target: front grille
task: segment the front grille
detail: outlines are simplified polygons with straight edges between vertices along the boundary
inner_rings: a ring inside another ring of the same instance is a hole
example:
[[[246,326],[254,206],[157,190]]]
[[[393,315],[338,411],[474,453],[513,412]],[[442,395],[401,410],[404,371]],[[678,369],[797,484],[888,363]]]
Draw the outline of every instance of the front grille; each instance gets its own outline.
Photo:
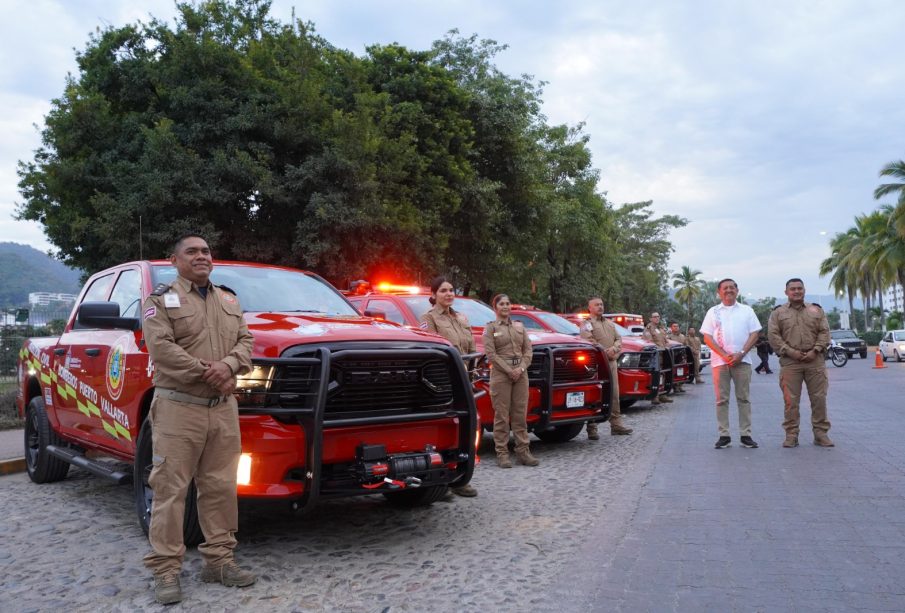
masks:
[[[686,364],[687,360],[686,352],[684,346],[682,347],[677,347],[672,349],[673,363],[676,364]]]
[[[576,349],[577,350],[557,351],[553,356],[553,383],[563,383],[579,381],[595,380],[598,375],[598,355],[596,351]]]
[[[337,360],[331,366],[330,381],[325,411],[327,415],[336,416],[343,414],[356,415],[373,412],[401,414],[444,409],[453,404],[453,387],[449,364],[440,360],[386,359],[382,360]]]
[[[541,350],[534,350],[532,354],[532,361],[527,370],[529,381],[532,383],[543,380],[547,369],[547,360],[548,352]]]

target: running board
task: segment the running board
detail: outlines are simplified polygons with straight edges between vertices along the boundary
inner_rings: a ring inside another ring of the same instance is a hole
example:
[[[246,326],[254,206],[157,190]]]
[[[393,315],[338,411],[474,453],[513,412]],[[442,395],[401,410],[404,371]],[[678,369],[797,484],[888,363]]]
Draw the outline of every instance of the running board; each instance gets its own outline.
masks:
[[[119,485],[132,484],[133,478],[131,473],[127,473],[113,469],[106,463],[93,460],[87,458],[82,454],[70,449],[53,445],[47,445],[46,449],[48,453],[72,465],[83,469],[96,476],[110,480]]]

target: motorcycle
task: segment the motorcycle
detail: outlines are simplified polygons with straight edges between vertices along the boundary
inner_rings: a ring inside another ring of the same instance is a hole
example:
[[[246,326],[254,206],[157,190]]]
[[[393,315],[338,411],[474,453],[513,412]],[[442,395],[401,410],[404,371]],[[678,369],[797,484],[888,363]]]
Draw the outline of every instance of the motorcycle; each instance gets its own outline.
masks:
[[[831,360],[834,366],[839,367],[845,366],[848,360],[848,356],[844,348],[839,345],[834,341],[831,341],[830,345],[825,353],[825,359]]]

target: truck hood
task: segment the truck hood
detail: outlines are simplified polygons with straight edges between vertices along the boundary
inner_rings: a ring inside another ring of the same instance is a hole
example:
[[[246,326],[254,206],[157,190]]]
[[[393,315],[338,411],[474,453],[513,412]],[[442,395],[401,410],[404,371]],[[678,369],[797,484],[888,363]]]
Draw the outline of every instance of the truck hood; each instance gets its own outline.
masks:
[[[638,336],[622,336],[622,352],[640,352],[646,349],[650,350],[652,349],[656,349],[656,345]]]
[[[548,345],[579,345],[586,346],[593,345],[589,341],[570,335],[533,330],[528,330],[529,339],[533,347],[538,347]],[[483,352],[483,336],[484,326],[471,326],[472,332],[478,352]]]
[[[255,339],[253,354],[264,357],[278,357],[289,347],[307,344],[316,344],[340,342],[364,342],[368,341],[430,343],[449,345],[448,341],[441,337],[418,330],[414,330],[371,318],[356,316],[331,316],[319,314],[310,314],[270,312],[247,312],[244,316],[246,322]]]

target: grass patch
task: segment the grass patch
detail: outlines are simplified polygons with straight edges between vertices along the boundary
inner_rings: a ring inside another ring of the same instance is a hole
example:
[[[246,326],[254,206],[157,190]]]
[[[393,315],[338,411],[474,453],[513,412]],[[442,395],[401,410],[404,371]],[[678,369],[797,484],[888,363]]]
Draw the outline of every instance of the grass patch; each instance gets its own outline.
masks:
[[[24,421],[19,418],[15,405],[16,390],[15,384],[5,385],[0,386],[0,430],[15,429],[24,427]]]

